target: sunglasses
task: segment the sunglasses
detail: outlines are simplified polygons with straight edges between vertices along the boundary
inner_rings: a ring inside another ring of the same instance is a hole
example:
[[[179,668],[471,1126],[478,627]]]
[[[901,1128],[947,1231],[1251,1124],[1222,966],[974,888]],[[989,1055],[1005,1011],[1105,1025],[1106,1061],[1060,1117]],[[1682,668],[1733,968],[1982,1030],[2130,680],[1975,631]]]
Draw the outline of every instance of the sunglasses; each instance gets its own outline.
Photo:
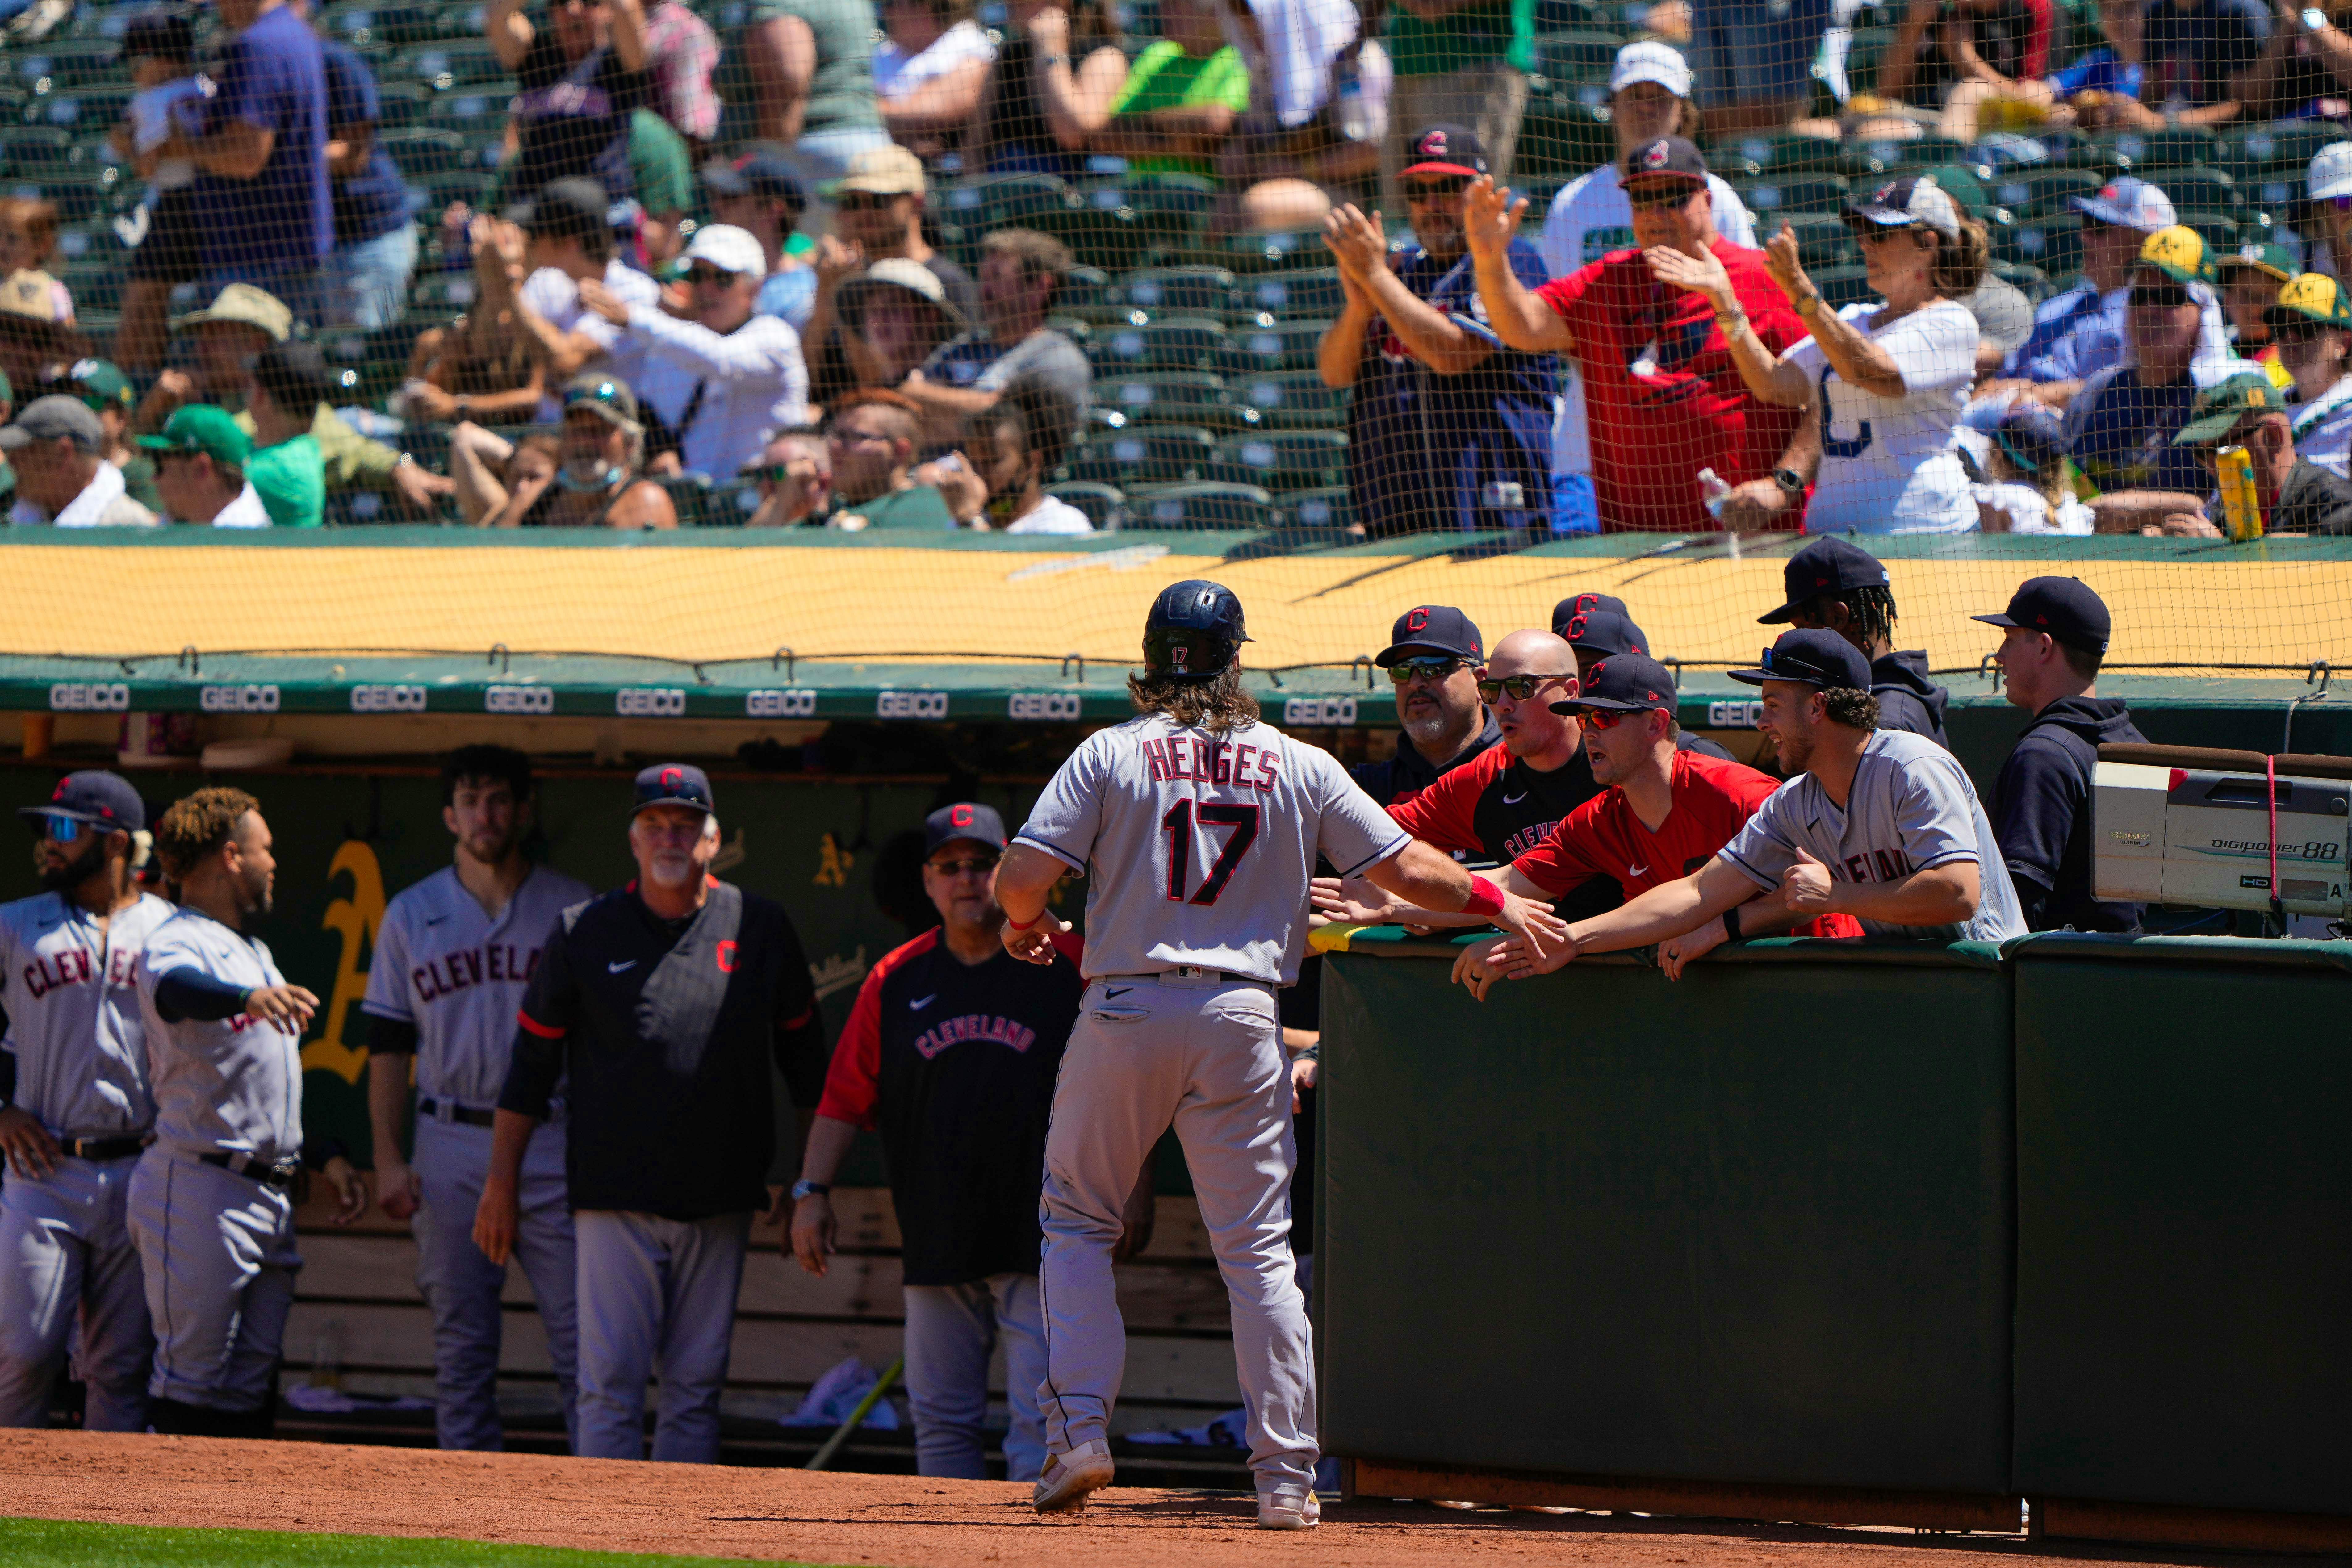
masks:
[[[583,388],[566,392],[564,405],[566,408],[589,404],[617,405],[619,401],[619,389],[616,383],[607,380],[592,388]]]
[[[63,845],[69,845],[78,841],[88,826],[75,817],[48,814],[26,818],[35,840],[46,839]]]
[[[2179,284],[2133,285],[2129,299],[2130,309],[2175,310],[2189,302],[2189,295],[2186,286]]]
[[[1629,201],[1634,211],[1647,211],[1666,208],[1678,208],[1687,204],[1703,188],[1696,185],[1685,184],[1673,187],[1650,187],[1643,190],[1627,192]]]
[[[1577,720],[1586,728],[1596,731],[1612,730],[1639,713],[1646,713],[1651,710],[1625,710],[1586,708],[1574,709],[1569,716]]]
[[[842,192],[835,196],[835,205],[839,211],[875,211],[887,208],[898,197],[894,195],[868,192]]]
[[[1422,657],[1403,659],[1390,667],[1389,673],[1393,684],[1402,687],[1419,678],[1435,684],[1444,681],[1454,673],[1468,665],[1469,661],[1457,657]]]
[[[1466,189],[1467,181],[1459,179],[1431,183],[1408,182],[1403,184],[1403,192],[1409,203],[1428,203],[1457,197]]]
[[[708,266],[698,264],[688,268],[685,275],[686,280],[692,286],[715,285],[723,286],[734,282],[736,274]]]
[[[1575,677],[1564,674],[1532,674],[1479,680],[1475,688],[1482,701],[1491,703],[1507,691],[1515,700],[1524,702],[1529,700],[1542,689],[1552,682],[1566,679],[1572,683]]]
[[[999,863],[1000,857],[992,856],[980,856],[947,860],[932,860],[926,862],[929,868],[942,876],[951,878],[968,873],[984,874],[994,869]]]
[[[1768,647],[1763,649],[1758,668],[1776,679],[1811,682],[1818,685],[1822,682],[1827,672],[1805,659],[1791,656],[1782,656],[1776,661],[1774,648]]]
[[[2337,330],[2329,324],[2305,318],[2300,318],[2270,327],[2273,336],[2281,344],[2304,344],[2318,342],[2328,331]]]

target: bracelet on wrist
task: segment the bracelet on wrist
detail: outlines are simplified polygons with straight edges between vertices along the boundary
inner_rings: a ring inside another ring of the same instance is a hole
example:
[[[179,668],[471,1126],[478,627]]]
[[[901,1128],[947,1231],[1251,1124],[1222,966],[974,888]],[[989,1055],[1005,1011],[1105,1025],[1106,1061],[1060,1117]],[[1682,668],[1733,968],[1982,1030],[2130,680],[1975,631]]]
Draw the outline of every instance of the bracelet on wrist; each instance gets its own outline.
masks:
[[[1463,912],[1486,918],[1499,914],[1505,907],[1502,889],[1486,878],[1473,873],[1469,896],[1463,908]]]
[[[1025,922],[1012,921],[1008,912],[1006,922],[1008,928],[1016,931],[1026,931],[1036,926],[1045,916],[1045,910],[1042,909],[1037,914]]]
[[[1741,931],[1738,907],[1735,907],[1725,910],[1720,918],[1724,926],[1727,941],[1741,941]]]

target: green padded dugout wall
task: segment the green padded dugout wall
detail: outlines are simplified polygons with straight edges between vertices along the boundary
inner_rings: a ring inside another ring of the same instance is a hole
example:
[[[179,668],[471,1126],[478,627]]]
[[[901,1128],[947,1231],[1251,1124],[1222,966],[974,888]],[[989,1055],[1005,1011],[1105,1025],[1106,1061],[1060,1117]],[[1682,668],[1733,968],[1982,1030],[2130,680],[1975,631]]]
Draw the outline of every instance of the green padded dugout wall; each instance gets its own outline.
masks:
[[[2012,1218],[2011,987],[1990,947],[1845,948],[1790,942],[1717,953],[1678,985],[1628,958],[1588,961],[1544,980],[1504,985],[1483,1006],[1447,983],[1450,947],[1360,935],[1328,963],[1323,989],[1322,1410],[1326,1447],[1349,1458],[1573,1474],[1994,1493],[2008,1491]]]
[[[2026,1495],[2352,1515],[2352,943],[2054,936],[2034,937],[2013,950],[2018,1018],[2018,1157],[2021,1222],[2017,1320],[2016,1478]]]

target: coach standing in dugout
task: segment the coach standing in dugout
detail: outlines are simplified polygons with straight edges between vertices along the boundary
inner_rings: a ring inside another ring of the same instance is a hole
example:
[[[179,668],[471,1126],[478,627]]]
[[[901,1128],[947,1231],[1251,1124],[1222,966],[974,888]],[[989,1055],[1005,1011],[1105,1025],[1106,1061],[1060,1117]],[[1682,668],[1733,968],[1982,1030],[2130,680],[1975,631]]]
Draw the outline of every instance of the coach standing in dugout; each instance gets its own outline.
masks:
[[[2138,929],[2145,909],[2137,903],[2104,903],[2093,898],[2091,875],[2092,784],[2100,744],[2144,741],[2123,700],[2098,698],[2095,685],[2111,636],[2111,616],[2100,596],[2078,578],[2038,577],[2022,584],[2002,613],[1971,617],[2005,630],[1994,657],[2002,672],[2007,700],[2034,716],[2004,763],[1995,784],[1994,827],[2028,929],[2127,931]]]
[[[1349,770],[1357,784],[1384,805],[1402,802],[1501,742],[1501,731],[1477,697],[1477,671],[1485,658],[1481,631],[1459,608],[1421,605],[1396,618],[1390,645],[1373,661],[1388,671],[1393,685],[1401,736],[1391,758],[1360,764]]]
[[[494,1127],[491,1167],[475,1222],[475,1241],[493,1265],[503,1266],[517,1242],[521,1171],[534,1128],[548,1118],[556,1084],[568,1074],[570,1124],[565,1166],[576,1231],[579,1336],[577,1453],[586,1458],[644,1458],[643,1407],[648,1375],[661,1379],[653,1459],[709,1463],[719,1457],[719,1409],[751,1222],[764,1206],[776,1136],[769,1060],[781,1068],[796,1106],[814,1106],[824,1075],[824,1032],[801,942],[782,908],[709,875],[719,844],[711,789],[701,769],[673,763],[640,772],[627,836],[639,875],[625,886],[563,912],[527,990]]]
[[[593,890],[571,877],[530,863],[521,848],[532,825],[534,785],[528,758],[504,746],[471,745],[450,753],[442,769],[444,826],[456,837],[454,863],[393,898],[379,926],[362,1010],[370,1016],[369,1094],[378,1202],[393,1219],[410,1219],[418,1250],[417,1284],[434,1315],[437,1440],[443,1449],[502,1449],[497,1387],[507,1271],[474,1244],[473,1223],[490,1165],[495,1109],[508,1073],[516,1017],[546,941],[567,908],[591,900]],[[515,1250],[531,1285],[569,1436],[575,1430],[576,1263],[564,1176],[564,1123],[559,1118],[538,1125],[522,1162]],[[414,1065],[415,1094],[414,1167],[402,1156],[400,1134]]]
[[[0,1003],[5,1003],[6,1048],[0,1051],[0,1147],[8,1167],[0,1187],[0,1427],[47,1427],[54,1378],[78,1321],[87,1431],[143,1431],[154,1345],[137,1252],[126,1223],[127,1188],[138,1157],[152,1139],[154,1110],[135,970],[149,934],[173,912],[163,900],[141,892],[134,870],[145,859],[144,804],[128,782],[110,772],[70,773],[43,805],[19,808],[37,833],[33,857],[43,892],[0,907]]]
[[[1790,625],[1800,629],[1826,629],[1843,636],[1871,661],[1871,692],[1878,700],[1878,729],[1919,733],[1949,749],[1943,721],[1949,692],[1927,679],[1927,656],[1924,650],[1894,651],[1891,642],[1897,614],[1886,568],[1866,551],[1840,538],[1824,536],[1799,550],[1784,566],[1785,604],[1758,619],[1760,625]]]

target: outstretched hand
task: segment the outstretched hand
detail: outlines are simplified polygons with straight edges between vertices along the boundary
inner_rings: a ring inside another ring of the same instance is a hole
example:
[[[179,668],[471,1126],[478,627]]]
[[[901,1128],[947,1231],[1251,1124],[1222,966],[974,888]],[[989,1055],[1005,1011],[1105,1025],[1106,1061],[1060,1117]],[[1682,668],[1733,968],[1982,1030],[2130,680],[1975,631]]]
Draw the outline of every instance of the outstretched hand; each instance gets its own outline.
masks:
[[[1491,175],[1480,175],[1465,188],[1463,226],[1466,244],[1475,259],[1494,262],[1503,258],[1529,205],[1524,197],[1515,200],[1509,188],[1497,185]]]
[[[1712,252],[1695,257],[1675,247],[1650,247],[1643,251],[1643,259],[1655,279],[1668,287],[1696,292],[1705,296],[1719,313],[1729,313],[1738,304],[1731,279],[1722,263]]]
[[[1001,940],[1007,952],[1015,957],[1033,963],[1048,966],[1055,962],[1058,952],[1051,939],[1072,930],[1070,924],[1045,910],[1034,925],[1025,930],[1016,930],[1009,921],[1001,928]]]
[[[1801,266],[1800,244],[1793,229],[1784,218],[1780,230],[1765,244],[1766,265],[1774,279],[1793,304],[1806,297],[1819,292]]]
[[[1539,963],[1549,953],[1565,948],[1572,954],[1574,945],[1570,936],[1568,922],[1553,913],[1550,904],[1528,900],[1505,889],[1503,910],[1495,918],[1495,923],[1515,935],[1526,945],[1531,957]]]

